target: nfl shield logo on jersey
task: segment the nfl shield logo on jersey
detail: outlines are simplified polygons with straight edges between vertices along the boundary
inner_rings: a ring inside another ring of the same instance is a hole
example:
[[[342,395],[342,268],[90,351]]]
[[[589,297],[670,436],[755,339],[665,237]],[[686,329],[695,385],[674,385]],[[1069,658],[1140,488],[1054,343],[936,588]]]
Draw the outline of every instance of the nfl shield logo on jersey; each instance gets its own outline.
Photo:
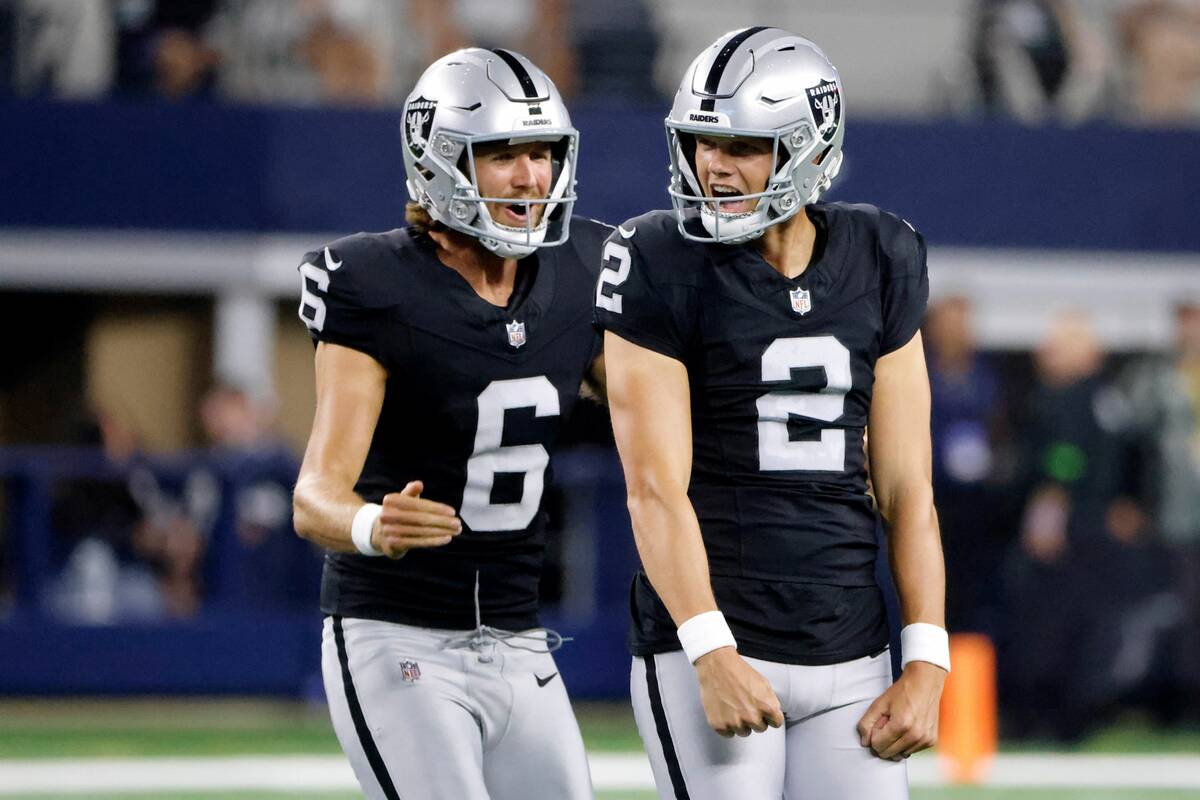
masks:
[[[810,292],[802,288],[798,288],[789,292],[792,310],[801,315],[807,314],[812,308]]]
[[[514,348],[519,348],[526,343],[526,332],[525,323],[514,321],[506,325],[508,344]]]
[[[399,663],[402,678],[405,682],[411,684],[416,682],[421,676],[419,665],[416,661],[408,660],[404,660]]]

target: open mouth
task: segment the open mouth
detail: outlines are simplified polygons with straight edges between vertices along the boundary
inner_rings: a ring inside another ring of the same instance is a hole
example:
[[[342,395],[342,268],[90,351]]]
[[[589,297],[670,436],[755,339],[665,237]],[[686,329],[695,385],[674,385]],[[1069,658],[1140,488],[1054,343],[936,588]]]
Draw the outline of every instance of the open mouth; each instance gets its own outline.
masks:
[[[739,197],[743,195],[742,191],[730,186],[719,184],[712,184],[710,191],[711,196],[718,199],[716,205],[717,212],[731,214],[745,213],[753,210],[756,202],[752,199],[746,199],[734,201],[722,201],[718,198],[729,197]]]
[[[519,226],[524,226],[529,219],[532,212],[532,206],[526,202],[515,202],[505,204],[501,207],[504,217],[511,222]]]

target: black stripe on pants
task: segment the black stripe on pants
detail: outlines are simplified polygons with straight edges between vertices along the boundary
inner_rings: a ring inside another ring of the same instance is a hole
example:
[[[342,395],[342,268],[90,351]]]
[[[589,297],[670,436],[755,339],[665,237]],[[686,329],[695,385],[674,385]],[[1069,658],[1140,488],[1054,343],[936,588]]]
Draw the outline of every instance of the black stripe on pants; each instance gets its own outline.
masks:
[[[668,771],[673,787],[676,800],[689,800],[689,795],[671,737],[660,693],[654,655],[647,655],[645,659],[648,692],[656,729],[662,748]]]
[[[374,774],[387,800],[403,800],[395,788],[365,720],[349,668],[347,651],[341,617],[334,615],[332,619],[337,652],[341,670],[346,698],[358,738]]]

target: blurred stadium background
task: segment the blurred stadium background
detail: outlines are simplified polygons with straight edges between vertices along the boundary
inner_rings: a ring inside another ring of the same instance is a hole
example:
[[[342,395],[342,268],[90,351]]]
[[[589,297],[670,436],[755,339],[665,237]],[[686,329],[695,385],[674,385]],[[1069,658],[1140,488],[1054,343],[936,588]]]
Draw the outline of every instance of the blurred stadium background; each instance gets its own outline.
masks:
[[[1001,751],[976,786],[953,786],[945,752],[911,760],[914,798],[1200,798],[1200,4],[1194,0],[790,0],[508,0],[0,0],[0,547],[0,797],[352,798],[355,788],[328,726],[318,672],[317,554],[290,531],[290,491],[313,408],[310,343],[296,315],[299,255],[338,235],[399,225],[404,198],[397,106],[427,62],[465,43],[517,48],[547,69],[565,94],[582,137],[579,212],[612,223],[667,203],[662,118],[686,61],[723,30],[757,23],[790,28],[819,42],[842,71],[847,99],[846,165],[832,199],[874,203],[904,216],[928,237],[934,298],[925,330],[934,392],[935,481],[948,563],[950,628],[985,635],[995,649]],[[650,798],[648,774],[626,704],[625,591],[636,560],[604,410],[590,407],[574,423],[571,449],[555,462],[553,557],[543,583],[548,622],[575,638],[561,653],[561,671],[578,702],[601,798]],[[987,749],[987,682],[958,703],[953,747]]]

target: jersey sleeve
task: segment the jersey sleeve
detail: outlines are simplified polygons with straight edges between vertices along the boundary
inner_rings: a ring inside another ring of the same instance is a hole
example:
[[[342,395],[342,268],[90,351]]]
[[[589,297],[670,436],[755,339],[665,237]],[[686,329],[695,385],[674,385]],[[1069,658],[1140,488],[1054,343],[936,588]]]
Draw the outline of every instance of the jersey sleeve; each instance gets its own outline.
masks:
[[[919,329],[925,314],[929,293],[925,243],[922,237],[908,222],[884,213],[880,231],[881,254],[884,261],[881,279],[882,309],[882,329],[880,355],[885,355],[899,349],[909,342]]]
[[[594,323],[600,330],[607,330],[633,343],[682,362],[689,347],[692,332],[693,300],[689,287],[657,280],[651,262],[637,244],[634,237],[626,237],[619,227],[606,241],[602,255],[602,266],[595,294]]]
[[[370,249],[348,239],[342,240],[320,250],[307,253],[300,264],[301,292],[299,315],[313,340],[352,348],[383,362],[383,356],[379,341],[380,325],[388,308],[376,292],[371,292],[368,272],[372,269]]]

